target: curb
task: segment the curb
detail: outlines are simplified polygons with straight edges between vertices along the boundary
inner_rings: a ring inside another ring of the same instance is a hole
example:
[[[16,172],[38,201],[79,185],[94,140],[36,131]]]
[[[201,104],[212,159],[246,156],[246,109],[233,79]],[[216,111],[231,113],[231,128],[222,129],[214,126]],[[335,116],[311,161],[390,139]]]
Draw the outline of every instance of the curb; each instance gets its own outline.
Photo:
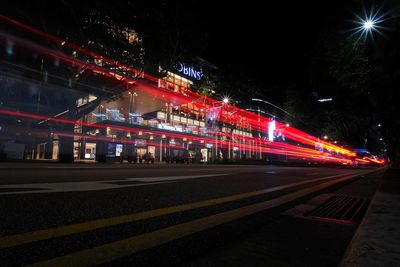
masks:
[[[384,173],[382,182],[378,190],[375,194],[364,218],[357,229],[355,234],[348,247],[339,267],[367,267],[400,266],[400,174],[400,170],[389,169]]]

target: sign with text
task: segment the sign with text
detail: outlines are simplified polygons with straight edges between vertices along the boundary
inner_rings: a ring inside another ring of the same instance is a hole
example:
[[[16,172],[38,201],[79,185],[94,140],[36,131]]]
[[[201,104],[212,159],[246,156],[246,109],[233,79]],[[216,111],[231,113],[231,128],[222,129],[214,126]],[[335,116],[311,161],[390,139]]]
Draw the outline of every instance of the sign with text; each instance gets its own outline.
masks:
[[[177,71],[189,77],[193,78],[197,80],[201,80],[203,75],[203,73],[199,70],[195,69],[194,67],[185,65],[184,63],[178,62],[176,65],[176,67]]]

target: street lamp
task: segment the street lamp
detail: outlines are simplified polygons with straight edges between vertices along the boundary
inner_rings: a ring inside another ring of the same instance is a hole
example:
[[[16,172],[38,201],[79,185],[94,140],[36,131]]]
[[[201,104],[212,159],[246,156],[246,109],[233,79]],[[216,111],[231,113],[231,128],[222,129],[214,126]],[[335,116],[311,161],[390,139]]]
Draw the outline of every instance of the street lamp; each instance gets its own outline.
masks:
[[[261,99],[253,98],[250,100],[257,102],[262,102],[266,104],[270,105],[277,109],[278,109],[288,115],[292,117],[293,117],[295,116],[289,113],[289,112],[278,106],[268,101]]]
[[[134,109],[135,103],[135,96],[137,96],[139,95],[135,92],[128,92],[128,93],[130,97],[129,108],[129,113],[134,112],[135,112],[135,107]]]
[[[267,115],[273,118],[280,119],[282,119],[274,114],[269,113],[263,110],[262,111],[260,107],[256,108],[258,109],[250,108],[246,108],[245,110],[249,111],[256,112],[260,115],[258,116],[262,116],[259,114],[262,114]]]
[[[230,102],[230,98],[226,96],[224,96],[222,100],[222,105],[217,107],[221,107],[222,108],[221,113],[222,118],[224,116],[225,106],[227,104]],[[215,134],[215,151],[214,162],[218,157],[218,134]],[[225,123],[223,119],[222,125],[223,129],[225,127]],[[222,148],[221,146],[220,150]]]
[[[269,114],[260,110],[260,106],[258,104],[258,120],[259,144],[259,154],[260,160],[262,159],[261,142],[261,133],[260,114],[261,112],[265,114],[266,114],[270,115],[273,119],[273,122],[276,116],[271,114]],[[291,114],[287,111],[280,107],[266,100],[255,98],[250,99],[255,102],[259,102],[267,104],[275,108],[292,117],[295,118],[295,116]],[[270,141],[273,141],[273,129],[271,133],[271,129],[275,128],[275,121],[274,123],[269,125],[268,131],[269,131],[268,137]]]
[[[328,136],[326,135],[323,137],[326,141],[328,138]]]

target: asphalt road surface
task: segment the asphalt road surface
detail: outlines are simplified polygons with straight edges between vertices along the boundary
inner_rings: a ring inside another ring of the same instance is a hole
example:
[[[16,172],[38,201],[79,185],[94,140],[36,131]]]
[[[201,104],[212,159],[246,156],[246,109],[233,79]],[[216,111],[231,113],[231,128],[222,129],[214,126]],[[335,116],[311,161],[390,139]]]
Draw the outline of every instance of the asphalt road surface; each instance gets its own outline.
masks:
[[[378,183],[378,175],[370,169],[353,169],[269,166],[229,165],[189,165],[77,164],[73,165],[8,163],[0,165],[0,266],[32,265],[37,266],[198,266],[308,266],[336,266],[357,226],[353,224],[332,224],[325,222],[305,220],[299,217],[283,214],[294,207],[324,193],[346,189],[346,194],[360,194],[372,195]]]

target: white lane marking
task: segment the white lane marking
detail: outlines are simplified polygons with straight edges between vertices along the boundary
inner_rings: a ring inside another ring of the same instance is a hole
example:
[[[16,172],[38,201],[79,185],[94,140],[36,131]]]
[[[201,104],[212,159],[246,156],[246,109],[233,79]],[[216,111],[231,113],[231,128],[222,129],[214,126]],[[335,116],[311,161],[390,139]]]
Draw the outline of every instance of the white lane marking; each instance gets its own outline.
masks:
[[[90,181],[80,182],[68,182],[46,183],[17,184],[0,185],[0,189],[9,189],[13,191],[0,192],[0,195],[26,194],[35,193],[43,193],[66,192],[92,191],[130,187],[142,186],[166,183],[182,180],[189,179],[212,177],[230,175],[228,174],[208,174],[206,175],[197,175],[175,176],[153,177],[127,178],[115,180]],[[144,182],[137,184],[116,184],[122,182]],[[21,192],[17,190],[21,188]],[[27,189],[33,189],[31,190],[25,190]]]
[[[215,171],[244,171],[255,170],[252,168],[215,168],[211,170]],[[203,168],[199,168],[197,169],[191,169],[189,170],[194,172],[203,171],[210,171],[210,169],[205,169],[207,168],[201,169]]]
[[[92,191],[100,190],[113,189],[131,187],[146,186],[151,185],[168,183],[172,183],[174,181],[169,181],[165,182],[145,183],[138,184],[122,185],[124,186],[111,184],[104,186],[100,186],[97,184],[93,183],[92,185],[88,186],[67,186],[64,188],[35,188],[35,190],[14,191],[10,192],[4,192],[0,193],[0,195],[9,195],[32,194],[52,193],[69,192]],[[12,187],[13,189],[17,187]],[[29,187],[30,189],[33,187]],[[21,189],[23,189],[22,186]]]
[[[132,181],[150,182],[161,181],[179,180],[186,179],[204,178],[208,177],[225,176],[229,174],[205,174],[203,175],[192,175],[180,176],[176,176],[156,177],[151,177],[131,178],[126,178],[127,180]]]
[[[90,166],[45,166],[42,168],[51,169],[90,169],[107,168],[111,168],[109,167],[100,167],[96,166],[95,168]]]

